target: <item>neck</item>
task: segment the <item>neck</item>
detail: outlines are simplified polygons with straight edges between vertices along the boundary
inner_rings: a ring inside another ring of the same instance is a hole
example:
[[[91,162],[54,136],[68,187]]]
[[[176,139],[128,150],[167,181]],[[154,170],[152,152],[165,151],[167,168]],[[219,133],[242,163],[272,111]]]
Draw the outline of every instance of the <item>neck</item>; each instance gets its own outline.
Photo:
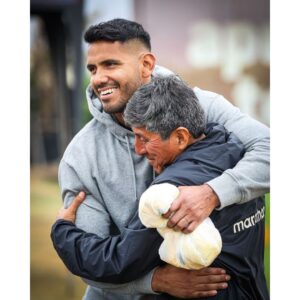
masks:
[[[114,113],[112,114],[114,118],[120,125],[125,126],[124,118],[123,117],[123,113]]]
[[[121,126],[130,130],[131,130],[131,128],[127,126],[126,125],[124,120],[123,113],[115,113],[111,115],[113,116],[113,117],[117,123],[121,125]]]
[[[177,153],[173,160],[172,161],[176,159],[177,157],[178,156],[183,152],[191,145],[198,141],[202,140],[207,136],[204,133],[202,134],[197,138],[195,138],[191,135],[190,134],[188,142],[185,146],[184,149],[183,149]]]
[[[193,138],[195,137],[190,136],[189,141],[187,146],[189,146],[198,141],[202,140],[207,136],[203,133],[197,138]]]

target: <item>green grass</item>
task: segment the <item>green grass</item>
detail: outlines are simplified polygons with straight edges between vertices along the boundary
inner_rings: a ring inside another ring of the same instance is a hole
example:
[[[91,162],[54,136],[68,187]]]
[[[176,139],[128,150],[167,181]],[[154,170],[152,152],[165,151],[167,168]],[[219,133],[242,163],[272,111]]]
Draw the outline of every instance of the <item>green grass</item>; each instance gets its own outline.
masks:
[[[266,207],[265,226],[265,251],[264,260],[265,274],[269,290],[270,290],[270,196],[271,195],[267,194],[265,200],[266,198]]]
[[[51,300],[55,299],[64,300],[77,300],[82,298],[86,286],[81,279],[70,274],[58,257],[52,245],[50,234],[51,226],[55,220],[56,215],[62,204],[59,190],[57,182],[53,180],[54,176],[49,176],[48,172],[43,172],[32,170],[31,175],[31,223],[30,228],[31,238],[30,242],[31,250],[30,262],[31,262],[30,278],[31,284],[30,288],[31,296],[31,300]]]

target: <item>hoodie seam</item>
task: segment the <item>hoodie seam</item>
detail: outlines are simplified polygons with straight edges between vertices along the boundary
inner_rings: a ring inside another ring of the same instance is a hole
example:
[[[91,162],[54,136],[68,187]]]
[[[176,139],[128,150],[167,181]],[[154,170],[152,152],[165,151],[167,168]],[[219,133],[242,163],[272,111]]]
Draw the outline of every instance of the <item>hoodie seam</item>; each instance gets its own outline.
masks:
[[[133,190],[135,197],[136,201],[137,199],[137,189],[136,185],[135,172],[133,160],[131,153],[130,145],[128,136],[125,136],[125,138],[127,146],[128,153],[130,161],[131,168],[132,174],[132,178],[134,190]]]

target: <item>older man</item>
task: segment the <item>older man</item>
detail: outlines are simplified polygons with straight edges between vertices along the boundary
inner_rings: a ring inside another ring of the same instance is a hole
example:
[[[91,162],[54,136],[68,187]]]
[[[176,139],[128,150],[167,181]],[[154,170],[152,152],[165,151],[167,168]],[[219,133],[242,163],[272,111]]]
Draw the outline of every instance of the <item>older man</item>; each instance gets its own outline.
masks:
[[[143,194],[148,197],[159,197],[154,201],[164,201],[161,194],[151,192],[162,183],[169,183],[175,186],[200,184],[214,178],[227,169],[233,167],[240,159],[244,152],[241,142],[232,134],[228,133],[221,125],[209,124],[206,129],[204,113],[193,91],[174,75],[166,78],[155,78],[148,84],[138,89],[129,102],[125,111],[125,119],[132,127],[135,137],[135,149],[137,153],[146,157],[159,176],[155,178],[150,189]],[[60,217],[68,221],[58,220],[53,228],[52,237],[57,251],[70,270],[76,274],[88,278],[111,282],[121,282],[133,280],[143,275],[158,264],[158,248],[161,242],[158,235],[149,229],[143,228],[136,217],[120,235],[104,239],[85,232],[74,225],[76,209],[81,200],[77,198],[70,208],[61,212]],[[226,268],[231,276],[228,289],[219,292],[214,299],[269,299],[265,280],[263,266],[264,236],[264,201],[260,197],[245,204],[233,205],[212,213],[211,217],[221,234],[223,242],[222,252],[212,265]],[[193,245],[178,249],[174,255],[180,266],[196,265],[190,263],[193,259],[189,253],[194,252]],[[189,295],[183,287],[172,291],[165,291],[162,278],[158,276],[152,282],[153,289],[158,292],[167,292],[172,295],[184,297]],[[163,258],[169,257],[172,249],[166,249]],[[188,228],[192,220],[181,226]],[[204,255],[201,251],[197,255]]]

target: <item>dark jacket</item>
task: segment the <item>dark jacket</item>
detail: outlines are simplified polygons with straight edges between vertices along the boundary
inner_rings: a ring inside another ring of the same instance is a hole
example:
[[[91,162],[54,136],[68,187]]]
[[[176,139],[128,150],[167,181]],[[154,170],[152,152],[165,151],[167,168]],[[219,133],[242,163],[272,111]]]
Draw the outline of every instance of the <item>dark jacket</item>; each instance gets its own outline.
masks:
[[[52,227],[51,237],[56,251],[67,267],[73,274],[93,280],[104,282],[117,283],[129,282],[142,276],[163,262],[159,260],[158,251],[162,239],[156,230],[146,228],[140,223],[137,213],[122,234],[103,239],[93,234],[85,232],[77,227],[71,222],[59,220]],[[240,205],[232,205],[221,210],[216,210],[212,213],[211,218],[221,234],[223,243],[222,251],[212,266],[224,267],[232,278],[227,289],[218,292],[217,296],[208,299],[268,299],[268,293],[265,280],[263,263],[264,243],[264,200],[259,198]],[[235,166],[244,154],[243,144],[233,134],[229,134],[222,125],[210,124],[206,132],[207,138],[195,143],[189,147],[169,166],[154,180],[152,184],[168,182],[177,186],[184,185],[197,185],[202,184],[218,176],[224,171]],[[166,295],[159,298],[174,299],[176,298]]]

